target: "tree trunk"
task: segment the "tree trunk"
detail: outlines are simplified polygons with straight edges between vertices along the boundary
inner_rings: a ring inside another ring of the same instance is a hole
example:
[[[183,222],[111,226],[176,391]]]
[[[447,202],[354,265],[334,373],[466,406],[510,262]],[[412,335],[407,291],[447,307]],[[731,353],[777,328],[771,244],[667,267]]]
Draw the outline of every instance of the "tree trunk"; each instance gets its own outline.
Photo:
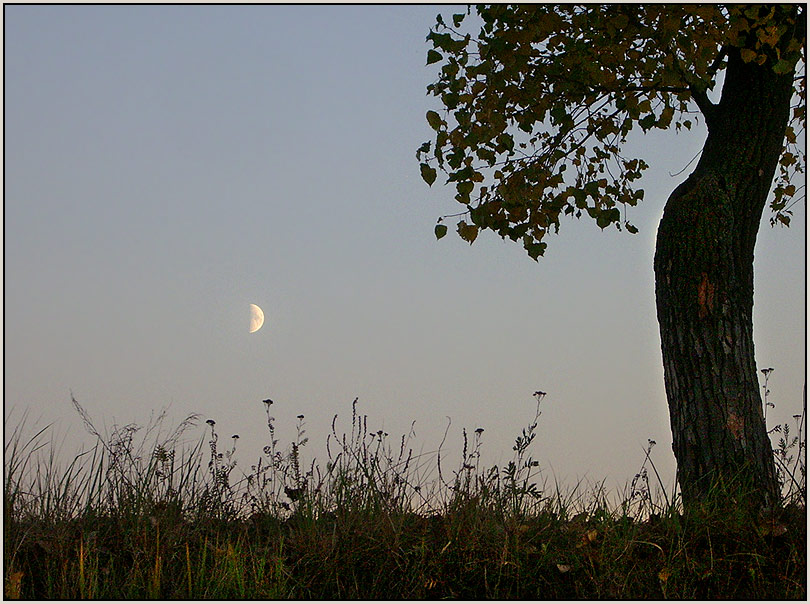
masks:
[[[662,348],[665,383],[683,503],[688,506],[705,499],[718,487],[747,490],[747,502],[761,506],[775,504],[779,497],[771,445],[767,435],[755,361],[752,324],[754,247],[760,222],[780,154],[789,117],[793,74],[777,75],[769,64],[743,63],[738,49],[730,49],[720,103],[704,107],[709,133],[696,170],[669,196],[658,231],[655,257],[656,301]]]

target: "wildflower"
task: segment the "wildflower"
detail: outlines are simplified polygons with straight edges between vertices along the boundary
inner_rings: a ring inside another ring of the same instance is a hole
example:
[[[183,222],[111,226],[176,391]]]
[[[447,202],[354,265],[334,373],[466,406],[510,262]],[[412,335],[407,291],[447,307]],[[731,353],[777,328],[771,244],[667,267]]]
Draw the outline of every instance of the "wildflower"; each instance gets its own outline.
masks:
[[[272,399],[268,398],[262,401],[264,404],[268,406],[273,404],[273,403]]]
[[[232,437],[232,439],[237,440],[235,439],[239,439],[239,435],[238,434],[234,434]]]
[[[212,419],[208,419],[207,421],[206,419],[206,423],[211,426],[214,426],[216,422]]]

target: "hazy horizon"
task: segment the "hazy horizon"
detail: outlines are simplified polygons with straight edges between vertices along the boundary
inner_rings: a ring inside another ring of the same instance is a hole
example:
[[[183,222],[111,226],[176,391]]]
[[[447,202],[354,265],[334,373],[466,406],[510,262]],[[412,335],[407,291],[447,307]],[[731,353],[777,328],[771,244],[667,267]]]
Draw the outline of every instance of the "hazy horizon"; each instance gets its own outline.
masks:
[[[654,300],[652,261],[656,226],[668,194],[689,175],[706,133],[702,123],[692,131],[632,137],[626,153],[638,152],[651,166],[642,181],[646,199],[627,215],[641,232],[600,231],[590,219],[566,220],[537,264],[518,245],[484,232],[471,247],[453,233],[437,242],[432,230],[439,216],[459,212],[452,188],[437,182],[429,189],[420,178],[415,149],[432,136],[424,112],[439,108],[424,88],[436,77],[436,65],[426,66],[426,36],[438,12],[449,15],[452,6],[55,6],[5,5],[5,239],[4,244],[5,428],[25,411],[65,433],[68,451],[90,441],[70,403],[71,392],[99,424],[146,423],[151,412],[167,406],[176,422],[193,411],[216,421],[221,440],[239,433],[238,458],[243,469],[255,462],[267,440],[263,400],[271,397],[281,446],[295,438],[296,415],[304,414],[310,443],[304,458],[322,457],[334,413],[347,428],[354,398],[370,425],[397,438],[415,424],[414,447],[433,451],[453,418],[445,449],[451,467],[460,457],[461,430],[482,427],[484,461],[506,461],[519,431],[533,418],[535,390],[547,391],[532,453],[545,473],[571,485],[581,476],[613,488],[630,480],[642,464],[648,438],[658,443],[651,456],[670,487],[674,468]],[[755,252],[754,334],[757,368],[771,367],[769,427],[800,412],[805,381],[806,205],[797,203],[790,229],[770,228],[766,209]],[[249,303],[263,308],[263,328],[248,334]]]

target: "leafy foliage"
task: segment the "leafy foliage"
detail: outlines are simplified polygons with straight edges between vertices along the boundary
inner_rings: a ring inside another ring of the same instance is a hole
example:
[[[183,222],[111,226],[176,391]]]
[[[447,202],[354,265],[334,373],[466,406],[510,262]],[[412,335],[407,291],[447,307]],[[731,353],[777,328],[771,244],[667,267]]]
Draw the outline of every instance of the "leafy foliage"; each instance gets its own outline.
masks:
[[[428,93],[440,99],[444,112],[428,111],[425,117],[436,136],[416,151],[423,180],[432,185],[440,169],[456,189],[455,199],[466,207],[456,231],[471,244],[481,229],[491,229],[503,237],[521,242],[534,260],[545,252],[545,234],[559,231],[561,215],[589,215],[602,230],[611,225],[637,233],[622,210],[643,200],[644,192],[635,185],[649,165],[641,158],[623,156],[622,147],[633,130],[692,128],[698,109],[706,113],[712,106],[706,94],[715,86],[731,49],[738,49],[744,61],[769,66],[778,73],[790,73],[804,63],[804,15],[789,7],[694,5],[542,5],[489,5],[476,7],[481,29],[476,37],[460,28],[473,19],[471,12],[454,14],[449,25],[440,14],[427,39],[434,46],[428,51],[427,64],[441,64],[438,80],[428,86]],[[800,100],[794,108],[771,204],[775,222],[789,225],[791,198],[799,190],[789,182],[804,169],[805,159],[797,147],[797,137],[804,130],[805,110],[802,100],[806,82],[803,75],[794,86]]]

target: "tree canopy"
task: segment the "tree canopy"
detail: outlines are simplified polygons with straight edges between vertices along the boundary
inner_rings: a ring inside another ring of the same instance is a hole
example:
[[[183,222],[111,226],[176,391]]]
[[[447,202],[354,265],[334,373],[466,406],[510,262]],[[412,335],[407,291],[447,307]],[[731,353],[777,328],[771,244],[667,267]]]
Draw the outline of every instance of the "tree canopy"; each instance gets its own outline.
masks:
[[[465,207],[457,226],[458,235],[472,244],[481,229],[489,229],[520,242],[535,261],[546,249],[545,235],[559,230],[561,216],[590,216],[602,230],[611,225],[634,233],[638,230],[626,217],[625,206],[635,206],[645,194],[636,184],[648,165],[642,157],[625,157],[622,147],[633,130],[691,129],[699,116],[711,130],[714,106],[708,97],[726,67],[729,50],[735,47],[745,63],[769,64],[777,74],[788,74],[804,63],[805,16],[793,6],[645,5],[489,5],[476,7],[480,29],[475,36],[463,27],[475,18],[470,11],[454,15],[448,24],[440,14],[426,39],[433,45],[427,54],[427,64],[440,64],[439,79],[428,86],[428,93],[441,99],[443,111],[428,111],[426,117],[436,136],[417,150],[422,178],[431,186],[441,170],[455,186],[455,199]],[[805,123],[805,75],[794,79],[795,99],[771,196],[772,224],[788,225],[797,189],[793,177],[804,171],[805,157],[797,142]],[[446,235],[445,215],[434,228],[437,239]]]

